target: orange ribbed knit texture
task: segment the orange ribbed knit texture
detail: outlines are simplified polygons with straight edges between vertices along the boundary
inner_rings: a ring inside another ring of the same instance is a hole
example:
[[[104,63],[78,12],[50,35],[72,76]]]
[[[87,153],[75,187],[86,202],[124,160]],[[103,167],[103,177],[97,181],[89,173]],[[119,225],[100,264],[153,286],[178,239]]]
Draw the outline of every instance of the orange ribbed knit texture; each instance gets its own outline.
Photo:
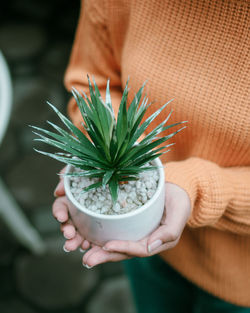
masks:
[[[192,214],[179,243],[175,248],[162,253],[162,257],[187,278],[211,293],[227,301],[244,306],[250,306],[250,123],[249,82],[249,1],[195,0],[191,1],[117,0],[91,0],[83,2],[80,18],[69,66],[64,80],[68,89],[74,86],[87,92],[86,74],[94,74],[97,84],[104,90],[107,77],[111,78],[111,94],[113,102],[117,109],[128,75],[130,78],[130,99],[146,79],[149,81],[147,86],[149,99],[158,101],[150,108],[149,115],[169,99],[176,98],[171,104],[174,111],[170,122],[188,120],[188,127],[174,138],[176,144],[170,153],[164,156],[166,180],[179,185],[188,192],[192,205]],[[69,106],[69,114],[77,126],[80,122],[80,116],[76,104],[72,101]],[[149,130],[165,118],[163,113]]]

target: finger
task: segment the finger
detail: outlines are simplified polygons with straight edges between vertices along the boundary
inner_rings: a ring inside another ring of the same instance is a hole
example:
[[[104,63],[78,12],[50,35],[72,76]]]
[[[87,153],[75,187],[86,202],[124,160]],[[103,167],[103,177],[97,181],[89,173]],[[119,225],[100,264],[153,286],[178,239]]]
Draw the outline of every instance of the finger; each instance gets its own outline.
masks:
[[[76,232],[76,236],[72,239],[66,241],[64,245],[64,250],[66,250],[68,252],[73,251],[77,249],[78,249],[81,244],[83,240],[83,239],[78,232],[77,234]]]
[[[174,241],[168,242],[159,246],[159,247],[154,249],[149,252],[150,257],[152,255],[158,254],[166,250],[174,248],[178,243],[180,238],[180,236],[178,239]]]
[[[90,242],[86,240],[85,239],[81,245],[81,249],[86,250],[90,248]]]
[[[71,220],[69,220],[65,223],[61,224],[60,228],[63,234],[66,239],[73,239],[76,235],[76,229],[74,225],[73,225]]]
[[[113,252],[104,251],[101,247],[94,246],[94,247],[87,252],[86,253],[83,258],[83,265],[87,267],[88,268],[90,268],[99,264],[105,263],[108,262],[115,262],[131,258],[125,254],[124,254]]]
[[[64,195],[64,197],[57,198],[54,202],[52,207],[52,211],[53,215],[59,222],[63,223],[67,221],[69,217],[68,214],[68,204],[67,199]]]
[[[101,249],[101,247],[95,245],[91,245],[93,246],[87,251],[83,257],[83,261],[86,265],[86,262],[89,256],[97,251]]]
[[[59,178],[60,180],[54,191],[54,196],[57,197],[64,196],[65,194],[64,184],[63,175],[60,174],[63,174],[65,172],[66,168],[65,166],[60,172]]]
[[[60,180],[54,191],[54,196],[57,197],[64,196],[65,194],[64,184],[64,180],[62,179],[60,179]]]
[[[131,256],[144,257],[148,256],[147,243],[147,241],[148,240],[144,239],[136,242],[132,241],[110,241],[105,244],[103,248],[104,251],[115,252],[123,253]]]
[[[147,243],[147,248],[149,253],[152,253],[153,251],[154,250],[166,243],[171,242],[175,242],[179,237],[182,231],[182,227],[180,230],[180,227],[174,225],[173,224],[171,228],[167,225],[161,225],[161,226],[157,228],[157,230],[152,233],[149,237]]]

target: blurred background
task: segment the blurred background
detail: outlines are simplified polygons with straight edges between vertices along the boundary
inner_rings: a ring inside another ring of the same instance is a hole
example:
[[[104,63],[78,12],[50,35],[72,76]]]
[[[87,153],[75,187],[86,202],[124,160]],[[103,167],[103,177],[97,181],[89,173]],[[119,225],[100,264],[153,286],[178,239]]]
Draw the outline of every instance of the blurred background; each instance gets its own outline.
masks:
[[[46,120],[57,121],[56,117],[48,107],[47,100],[53,103],[61,110],[66,112],[66,106],[69,96],[63,85],[63,77],[68,62],[78,18],[80,2],[61,0],[8,0],[1,3],[0,16],[0,283],[0,313],[44,313],[48,312],[67,313],[114,313],[135,313],[128,282],[119,263],[105,264],[87,271],[81,264],[82,252],[66,253],[63,250],[64,239],[59,230],[59,226],[52,216],[53,191],[58,181],[58,173],[62,165],[35,152],[32,147],[50,149],[32,141],[34,137],[28,124],[46,127]],[[11,89],[8,83],[8,70],[11,78]]]

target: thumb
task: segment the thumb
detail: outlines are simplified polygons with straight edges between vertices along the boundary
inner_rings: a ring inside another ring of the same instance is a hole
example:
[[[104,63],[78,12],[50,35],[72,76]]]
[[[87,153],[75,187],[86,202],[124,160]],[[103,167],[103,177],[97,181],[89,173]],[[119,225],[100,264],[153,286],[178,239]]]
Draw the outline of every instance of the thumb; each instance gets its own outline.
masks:
[[[54,191],[54,196],[57,197],[63,196],[65,195],[64,182],[63,177],[64,176],[60,175],[60,180]],[[66,167],[64,168],[60,171],[60,174],[63,174],[65,171]]]
[[[177,230],[172,229],[167,225],[161,225],[160,227],[149,236],[147,243],[148,252],[151,253],[158,248],[163,245],[170,242],[174,242],[178,240],[179,236],[179,232],[175,231]]]

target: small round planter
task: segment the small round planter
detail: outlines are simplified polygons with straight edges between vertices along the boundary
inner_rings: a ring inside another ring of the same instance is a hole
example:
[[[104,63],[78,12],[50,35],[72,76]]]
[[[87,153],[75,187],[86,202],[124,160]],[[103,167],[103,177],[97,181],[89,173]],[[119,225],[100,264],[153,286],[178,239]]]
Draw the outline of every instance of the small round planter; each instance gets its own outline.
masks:
[[[129,240],[136,241],[141,239],[150,234],[159,224],[163,214],[165,195],[165,183],[164,170],[160,160],[158,157],[153,163],[158,166],[159,176],[158,186],[154,195],[149,201],[139,208],[131,212],[117,215],[107,215],[93,212],[89,210],[76,201],[71,192],[70,187],[70,177],[64,177],[64,183],[66,195],[68,199],[70,216],[74,224],[82,236],[91,242],[101,246],[108,241],[113,240]],[[74,166],[68,165],[66,169],[66,173],[72,172]]]

